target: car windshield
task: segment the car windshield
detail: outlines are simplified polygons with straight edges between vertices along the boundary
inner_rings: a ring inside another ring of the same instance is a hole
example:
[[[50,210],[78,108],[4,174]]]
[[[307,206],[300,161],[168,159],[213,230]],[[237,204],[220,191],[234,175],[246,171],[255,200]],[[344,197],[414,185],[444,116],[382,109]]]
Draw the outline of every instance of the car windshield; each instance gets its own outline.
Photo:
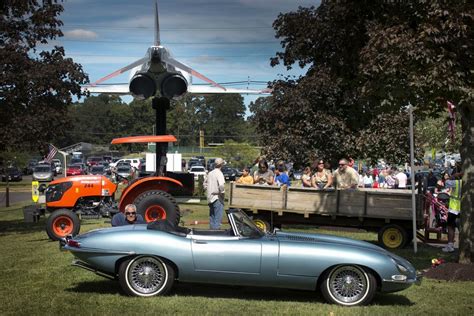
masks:
[[[35,172],[50,172],[51,170],[52,169],[48,166],[39,166],[35,168]]]
[[[11,167],[7,168],[7,170],[8,173],[13,173],[18,171],[18,169],[14,167]]]
[[[103,172],[104,170],[104,168],[102,167],[92,167],[91,170],[91,172]]]
[[[237,231],[239,235],[243,237],[256,238],[262,237],[265,234],[258,228],[257,227],[252,220],[242,212],[233,212],[232,214]]]
[[[205,172],[205,171],[204,167],[192,167],[191,170],[191,172]]]
[[[118,167],[117,172],[129,172],[130,170],[130,166],[126,165],[120,165],[122,166]]]

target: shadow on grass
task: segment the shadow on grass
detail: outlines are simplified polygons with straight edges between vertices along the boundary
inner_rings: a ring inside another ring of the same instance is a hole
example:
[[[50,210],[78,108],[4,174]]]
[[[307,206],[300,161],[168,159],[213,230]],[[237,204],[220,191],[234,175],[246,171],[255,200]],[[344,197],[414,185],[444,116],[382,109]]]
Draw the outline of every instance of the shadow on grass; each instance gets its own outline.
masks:
[[[0,235],[4,235],[10,233],[18,233],[25,234],[38,232],[45,231],[45,219],[43,218],[38,221],[39,222],[33,223],[25,223],[24,220],[4,220],[0,221]]]
[[[215,285],[191,283],[182,283],[176,282],[168,295],[210,298],[239,299],[261,301],[261,300],[272,301],[312,303],[326,303],[319,292],[273,288],[268,288],[241,286],[235,286]],[[80,293],[103,294],[115,294],[119,293],[125,296],[119,285],[118,281],[108,280],[104,280],[98,281],[92,281],[82,282],[73,287],[66,289],[69,292]],[[410,306],[415,304],[401,294],[376,294],[373,304],[384,306]]]

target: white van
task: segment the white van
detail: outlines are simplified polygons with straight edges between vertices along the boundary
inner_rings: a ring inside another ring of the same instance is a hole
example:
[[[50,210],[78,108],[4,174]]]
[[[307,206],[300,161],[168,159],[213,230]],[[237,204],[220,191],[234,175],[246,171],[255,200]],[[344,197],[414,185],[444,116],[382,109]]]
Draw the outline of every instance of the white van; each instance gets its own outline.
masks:
[[[127,158],[123,159],[119,159],[119,160],[115,162],[112,162],[108,165],[112,168],[114,168],[121,163],[128,163],[137,170],[140,170],[141,163],[139,158]]]

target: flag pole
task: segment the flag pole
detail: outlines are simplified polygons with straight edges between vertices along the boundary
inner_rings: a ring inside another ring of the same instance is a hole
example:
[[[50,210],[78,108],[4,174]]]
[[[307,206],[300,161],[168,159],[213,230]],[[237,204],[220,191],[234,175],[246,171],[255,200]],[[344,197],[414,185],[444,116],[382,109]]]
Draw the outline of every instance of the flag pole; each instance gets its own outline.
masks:
[[[416,221],[416,208],[415,185],[415,178],[414,155],[414,139],[413,116],[413,106],[409,102],[409,124],[410,146],[410,162],[411,170],[410,175],[411,179],[412,203],[412,208],[413,230],[413,237],[414,253],[417,254],[417,237],[416,232],[417,228]]]

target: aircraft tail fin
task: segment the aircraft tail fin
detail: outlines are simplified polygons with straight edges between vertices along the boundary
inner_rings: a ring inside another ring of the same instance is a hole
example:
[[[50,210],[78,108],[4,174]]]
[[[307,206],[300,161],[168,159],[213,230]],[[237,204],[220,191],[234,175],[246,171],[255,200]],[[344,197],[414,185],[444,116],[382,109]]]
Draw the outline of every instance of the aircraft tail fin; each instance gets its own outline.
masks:
[[[160,46],[161,44],[160,36],[159,23],[158,4],[158,0],[156,0],[155,5],[155,28],[154,41],[154,45],[156,46]]]

